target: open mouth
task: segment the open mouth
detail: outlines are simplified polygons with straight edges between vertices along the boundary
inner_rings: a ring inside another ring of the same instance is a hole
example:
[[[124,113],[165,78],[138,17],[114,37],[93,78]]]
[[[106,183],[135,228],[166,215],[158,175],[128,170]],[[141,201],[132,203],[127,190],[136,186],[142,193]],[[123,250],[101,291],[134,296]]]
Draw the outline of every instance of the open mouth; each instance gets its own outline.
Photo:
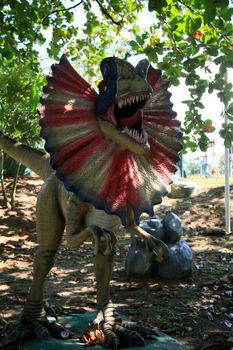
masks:
[[[116,127],[123,137],[130,138],[134,142],[141,145],[146,147],[148,138],[146,133],[143,129],[142,123],[143,121],[143,108],[151,95],[147,92],[140,92],[140,93],[132,95],[125,96],[116,101],[116,103],[108,109],[106,113],[102,117],[103,119],[112,123]]]

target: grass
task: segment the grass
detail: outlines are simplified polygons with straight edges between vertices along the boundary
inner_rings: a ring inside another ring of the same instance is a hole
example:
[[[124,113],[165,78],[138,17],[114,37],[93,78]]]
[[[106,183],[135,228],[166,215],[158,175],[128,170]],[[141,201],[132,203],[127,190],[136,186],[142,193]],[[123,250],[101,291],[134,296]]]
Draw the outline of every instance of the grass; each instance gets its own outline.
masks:
[[[214,188],[221,187],[225,186],[225,179],[224,175],[214,177],[210,178],[207,178],[203,176],[197,175],[191,177],[179,179],[179,181],[190,181],[195,183],[199,186],[205,188]],[[230,179],[230,185],[233,185],[233,176],[231,176]]]

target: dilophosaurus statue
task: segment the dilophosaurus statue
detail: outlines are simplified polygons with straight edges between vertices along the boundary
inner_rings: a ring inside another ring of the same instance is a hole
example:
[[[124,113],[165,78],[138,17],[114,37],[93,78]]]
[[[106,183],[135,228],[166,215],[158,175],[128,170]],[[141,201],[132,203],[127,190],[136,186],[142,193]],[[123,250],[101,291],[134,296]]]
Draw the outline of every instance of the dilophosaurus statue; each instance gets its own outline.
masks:
[[[78,248],[85,240],[92,239],[94,246],[94,271],[96,276],[97,294],[97,313],[92,326],[102,328],[105,335],[106,346],[112,348],[124,345],[142,345],[152,334],[151,330],[138,325],[133,326],[121,321],[112,303],[110,295],[110,284],[117,233],[121,224],[125,226],[127,232],[145,238],[148,256],[155,254],[160,262],[167,253],[167,246],[161,241],[156,239],[138,226],[140,214],[145,212],[153,216],[153,206],[161,202],[162,198],[167,192],[166,185],[172,182],[172,175],[177,169],[178,153],[181,148],[180,122],[176,118],[176,114],[172,109],[168,87],[169,83],[161,78],[161,71],[154,69],[147,60],[142,60],[134,68],[130,63],[115,57],[106,58],[101,63],[102,80],[99,84],[99,94],[78,74],[63,54],[59,63],[51,66],[52,74],[48,77],[39,111],[40,117],[41,135],[45,140],[45,148],[50,156],[15,142],[5,135],[0,134],[0,147],[8,154],[33,170],[45,180],[38,196],[37,207],[37,229],[39,249],[34,259],[34,273],[31,288],[21,318],[21,330],[26,333],[30,331],[37,337],[61,336],[64,329],[49,323],[44,312],[43,291],[45,278],[52,267],[64,233],[68,246]]]

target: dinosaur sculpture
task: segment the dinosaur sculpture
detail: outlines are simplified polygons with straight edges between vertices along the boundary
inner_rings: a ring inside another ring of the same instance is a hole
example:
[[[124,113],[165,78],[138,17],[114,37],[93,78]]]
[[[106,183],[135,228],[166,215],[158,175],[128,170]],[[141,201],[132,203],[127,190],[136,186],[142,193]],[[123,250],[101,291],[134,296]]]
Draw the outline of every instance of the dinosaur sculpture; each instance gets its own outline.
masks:
[[[101,328],[105,335],[106,346],[113,348],[124,345],[144,344],[144,339],[152,337],[153,333],[150,329],[137,325],[130,325],[122,322],[111,301],[109,287],[112,270],[117,231],[122,223],[127,231],[145,238],[149,260],[151,254],[155,254],[160,262],[167,253],[167,248],[164,243],[156,239],[138,226],[140,213],[145,212],[153,216],[153,206],[161,202],[162,196],[167,192],[166,185],[172,181],[171,175],[177,170],[178,152],[181,148],[180,139],[180,124],[172,107],[167,81],[161,79],[161,70],[155,70],[147,60],[140,61],[135,68],[129,63],[114,57],[104,59],[101,63],[103,79],[99,84],[99,94],[76,72],[66,58],[62,56],[60,63],[52,66],[52,73],[44,90],[42,105],[39,109],[41,130],[41,136],[46,140],[45,147],[50,156],[18,143],[0,133],[0,147],[9,155],[32,169],[45,180],[38,197],[37,206],[37,229],[39,249],[34,259],[34,275],[30,291],[21,318],[21,334],[30,332],[39,337],[47,337],[51,335],[65,337],[69,335],[62,326],[50,324],[46,318],[43,303],[43,289],[45,278],[52,267],[65,230],[65,237],[69,247],[79,247],[85,240],[92,239],[94,244],[94,266],[97,288],[97,314],[92,326]]]

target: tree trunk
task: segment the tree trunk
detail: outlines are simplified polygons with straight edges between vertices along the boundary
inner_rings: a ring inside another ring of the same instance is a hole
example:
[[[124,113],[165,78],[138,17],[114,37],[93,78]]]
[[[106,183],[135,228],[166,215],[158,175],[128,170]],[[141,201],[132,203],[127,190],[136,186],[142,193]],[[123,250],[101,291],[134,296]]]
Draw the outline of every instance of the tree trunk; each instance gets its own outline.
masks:
[[[10,204],[11,204],[11,208],[14,208],[15,202],[15,197],[17,185],[18,177],[21,165],[21,163],[17,162],[16,172],[14,178],[13,187],[11,195]]]
[[[4,202],[5,207],[8,207],[6,208],[11,209],[11,205],[8,199],[5,187],[4,178],[4,153],[2,149],[1,151],[1,185],[2,191]]]

